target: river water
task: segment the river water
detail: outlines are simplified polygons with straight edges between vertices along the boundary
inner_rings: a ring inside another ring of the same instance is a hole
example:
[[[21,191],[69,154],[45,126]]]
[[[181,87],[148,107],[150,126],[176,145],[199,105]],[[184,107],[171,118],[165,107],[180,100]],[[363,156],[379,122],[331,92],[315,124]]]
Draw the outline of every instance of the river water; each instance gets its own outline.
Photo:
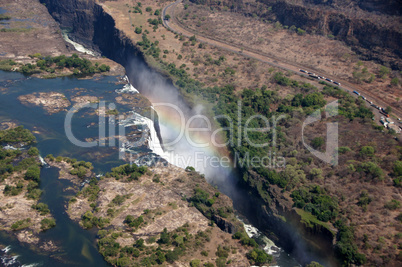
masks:
[[[95,173],[103,173],[109,171],[111,167],[123,164],[118,158],[119,150],[114,147],[102,147],[84,148],[78,147],[71,143],[66,136],[64,126],[65,112],[48,115],[42,108],[22,105],[16,97],[36,92],[62,92],[69,99],[80,91],[85,95],[97,96],[108,102],[112,103],[120,90],[128,87],[123,85],[116,85],[116,77],[103,77],[95,79],[60,78],[45,80],[27,77],[20,74],[0,71],[0,88],[7,88],[0,94],[0,121],[15,121],[34,132],[38,141],[37,146],[42,156],[49,154],[57,156],[65,156],[93,162]],[[96,231],[82,230],[77,223],[72,222],[64,211],[64,205],[73,192],[65,189],[72,185],[67,181],[59,180],[57,169],[53,168],[42,168],[41,177],[41,188],[44,192],[40,201],[48,205],[57,222],[56,227],[41,234],[40,238],[45,241],[51,240],[61,249],[51,257],[43,253],[37,248],[21,244],[10,235],[4,232],[0,232],[0,243],[7,248],[0,252],[3,263],[12,266],[35,264],[42,266],[108,266],[101,256],[97,251],[95,240]],[[220,151],[208,148],[195,149],[189,146],[188,141],[181,141],[166,147],[165,157],[171,162],[182,167],[189,165],[206,174],[206,179],[232,198],[236,209],[252,212],[254,204],[247,200],[246,192],[241,192],[237,187],[237,172],[232,168],[215,168],[198,164],[196,160],[191,158],[196,152],[200,152],[202,162],[207,156],[219,155]],[[154,103],[164,102],[177,104],[186,115],[193,114],[201,114],[200,108],[190,109],[186,106],[174,87],[155,72],[150,71],[140,64],[134,69],[129,69],[128,76],[136,88]],[[299,265],[294,259],[268,239],[246,220],[251,215],[241,211],[239,215],[245,221],[247,233],[260,239],[267,251],[274,255],[279,266],[295,266]],[[86,138],[98,136],[97,116],[84,110],[74,115],[73,123],[74,135],[82,141]],[[172,139],[176,130],[174,125],[162,114],[164,110],[156,108],[159,114],[162,138],[167,143]],[[155,129],[149,129],[151,134],[147,137],[149,145],[160,152],[156,138]],[[190,161],[185,163],[178,161],[171,155],[183,155],[190,157]],[[152,121],[145,117],[141,117],[139,121],[143,120],[144,129],[153,127]],[[149,149],[140,146],[137,152],[142,152],[152,153]],[[127,107],[118,106],[119,111],[126,111]]]

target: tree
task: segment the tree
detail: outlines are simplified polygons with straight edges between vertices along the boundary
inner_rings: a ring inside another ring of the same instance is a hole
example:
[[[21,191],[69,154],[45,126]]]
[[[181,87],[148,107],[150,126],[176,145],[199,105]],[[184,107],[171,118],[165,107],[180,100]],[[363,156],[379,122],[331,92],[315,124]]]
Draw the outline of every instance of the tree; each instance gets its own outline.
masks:
[[[36,147],[32,147],[28,150],[27,154],[28,152],[28,155],[32,156],[36,156],[39,155],[39,151]]]
[[[387,106],[385,110],[386,113],[391,113],[392,112],[392,108],[389,106]]]
[[[56,226],[56,223],[54,219],[52,218],[48,219],[50,218],[44,218],[41,222],[41,229],[43,230],[47,230]]]
[[[375,149],[371,146],[364,146],[361,148],[360,155],[364,157],[369,157],[374,156]]]
[[[247,257],[250,261],[251,262],[258,265],[261,265],[268,262],[268,263],[272,261],[272,256],[267,254],[264,250],[258,248],[254,248],[254,249],[250,251],[247,253]]]
[[[379,72],[379,77],[384,78],[382,79],[386,78],[386,76],[390,73],[390,69],[384,66],[381,66]]]
[[[313,139],[311,143],[312,147],[316,149],[318,149],[322,147],[322,146],[325,142],[325,141],[323,137],[317,137]]]
[[[396,161],[394,164],[393,171],[395,176],[399,177],[402,176],[402,161]]]
[[[36,182],[39,182],[40,180],[40,168],[36,165],[31,165],[27,170],[24,177],[27,180],[32,180]]]
[[[171,17],[168,13],[166,16],[165,14],[165,19],[168,20],[170,20]]]
[[[195,259],[191,261],[190,264],[191,267],[199,267],[201,263],[199,259]]]

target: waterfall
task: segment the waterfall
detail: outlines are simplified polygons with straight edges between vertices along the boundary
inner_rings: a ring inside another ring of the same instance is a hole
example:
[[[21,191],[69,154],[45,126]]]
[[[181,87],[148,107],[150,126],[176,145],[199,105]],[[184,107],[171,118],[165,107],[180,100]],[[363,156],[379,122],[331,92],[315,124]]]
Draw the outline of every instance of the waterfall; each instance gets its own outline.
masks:
[[[83,53],[88,54],[92,56],[96,56],[98,55],[94,52],[88,49],[87,49],[82,45],[71,40],[68,35],[67,31],[63,30],[62,33],[63,39],[68,43],[72,44],[77,51]]]
[[[41,163],[41,166],[44,167],[48,168],[51,166],[49,166],[41,155],[39,155],[39,159]]]

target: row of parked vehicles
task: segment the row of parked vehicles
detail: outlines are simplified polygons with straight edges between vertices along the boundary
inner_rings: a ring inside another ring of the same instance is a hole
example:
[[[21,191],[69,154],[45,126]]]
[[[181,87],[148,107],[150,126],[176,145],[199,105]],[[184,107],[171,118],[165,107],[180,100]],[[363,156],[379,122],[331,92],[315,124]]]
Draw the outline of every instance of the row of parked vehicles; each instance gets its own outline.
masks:
[[[328,78],[326,78],[322,76],[317,75],[314,73],[306,71],[307,70],[300,69],[299,71],[303,73],[305,73],[309,75],[310,77],[320,80],[325,80],[329,82],[333,83],[339,86],[341,86],[341,83],[334,81]]]
[[[384,108],[381,107],[376,105],[371,101],[366,98],[366,97],[362,95],[358,92],[357,91],[353,91],[353,93],[361,97],[362,97],[363,100],[367,101],[370,105],[379,110],[380,114],[385,115],[383,116],[389,117],[389,115]]]
[[[379,113],[388,118],[384,120],[384,117],[381,117],[381,123],[383,123],[385,127],[386,126],[388,125],[393,126],[393,121],[388,119],[390,116],[383,107],[378,106],[364,96],[359,93],[360,92],[354,91],[353,92],[353,93],[359,96],[373,107],[379,110]],[[342,84],[325,77],[317,75],[314,73],[306,71],[307,70],[300,69],[300,72],[308,74],[310,77],[315,78],[319,80],[324,80],[335,84],[339,86]],[[398,133],[402,131],[402,126],[399,126],[399,129],[397,126]],[[402,124],[402,120],[398,117],[398,121]]]

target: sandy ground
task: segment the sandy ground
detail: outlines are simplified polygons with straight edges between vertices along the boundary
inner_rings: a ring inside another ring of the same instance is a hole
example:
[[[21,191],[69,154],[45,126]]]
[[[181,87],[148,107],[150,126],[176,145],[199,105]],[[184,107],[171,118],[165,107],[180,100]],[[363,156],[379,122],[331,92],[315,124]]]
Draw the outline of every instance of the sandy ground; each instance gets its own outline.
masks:
[[[186,262],[195,258],[202,258],[206,261],[215,260],[215,252],[218,245],[230,245],[237,249],[237,253],[231,255],[229,259],[233,261],[232,266],[248,266],[247,261],[244,256],[246,251],[235,241],[231,238],[231,234],[225,233],[216,226],[212,227],[208,226],[209,220],[200,213],[195,207],[189,206],[188,202],[182,199],[182,195],[191,194],[194,183],[184,170],[170,165],[166,167],[161,166],[150,169],[149,173],[140,177],[139,181],[128,182],[122,179],[106,178],[99,181],[100,193],[95,202],[99,210],[93,213],[95,217],[110,218],[110,223],[106,228],[124,232],[123,236],[115,240],[123,246],[131,246],[139,238],[147,239],[160,234],[165,227],[170,232],[187,223],[190,225],[189,232],[194,235],[200,231],[212,231],[211,240],[203,249],[188,253],[177,262],[178,266],[186,266]],[[68,213],[72,220],[80,221],[83,214],[88,211],[93,211],[88,200],[80,195],[75,202],[69,202]],[[143,215],[145,223],[135,231],[129,231],[124,223],[127,215],[132,215],[136,218]],[[116,205],[112,201],[117,195],[126,196],[126,200],[120,205]],[[204,249],[209,251],[210,257],[201,257],[200,252]],[[160,177],[160,182],[156,183],[151,180],[156,176]],[[110,209],[114,209],[113,216],[107,215]],[[209,187],[203,179],[197,182]],[[145,215],[144,210],[150,210]],[[221,195],[224,199],[228,197]]]
[[[55,92],[43,93],[45,92],[35,93],[26,95],[22,95],[17,98],[22,104],[26,105],[30,104],[41,107],[45,110],[50,114],[58,113],[58,112],[67,110],[66,108],[71,105],[70,101],[66,98],[64,94]]]
[[[98,57],[94,57],[76,51],[72,45],[64,41],[58,23],[53,19],[44,5],[37,0],[17,0],[13,1],[5,0],[0,0],[0,7],[6,11],[5,15],[11,16],[11,20],[3,20],[0,25],[0,29],[4,29],[7,32],[0,32],[0,60],[7,59],[11,59],[19,63],[27,64],[28,63],[34,63],[34,61],[29,55],[39,53],[44,56],[55,56],[64,55],[71,56],[74,52],[83,57],[90,59],[93,63],[106,64],[111,67],[110,71],[103,74],[112,75],[124,75],[125,71],[123,67],[115,62],[106,58]],[[37,78],[48,74],[36,74]],[[72,74],[65,70],[66,74]]]

